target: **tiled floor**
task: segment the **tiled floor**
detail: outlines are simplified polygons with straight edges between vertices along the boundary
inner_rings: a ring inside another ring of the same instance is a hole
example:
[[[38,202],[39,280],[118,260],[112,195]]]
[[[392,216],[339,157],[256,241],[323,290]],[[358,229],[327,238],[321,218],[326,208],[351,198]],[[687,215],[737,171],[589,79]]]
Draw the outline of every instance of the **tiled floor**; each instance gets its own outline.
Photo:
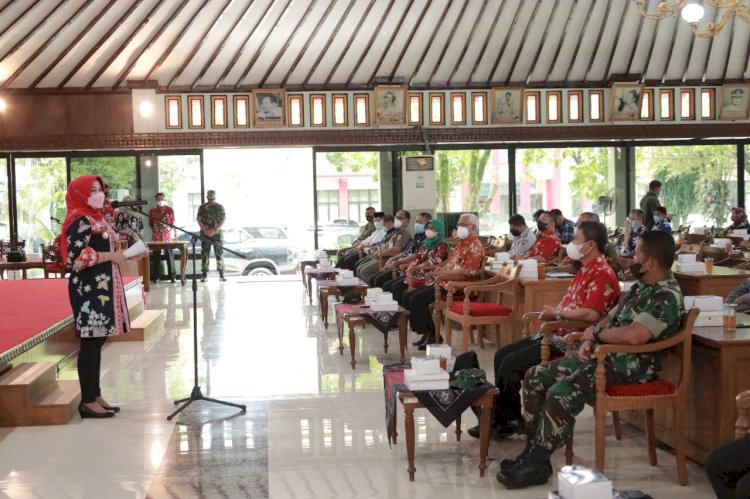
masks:
[[[465,434],[460,443],[455,442],[454,427],[444,428],[424,411],[417,411],[416,481],[409,483],[404,440],[389,448],[385,431],[381,365],[398,361],[397,333],[391,333],[389,354],[382,354],[382,336],[371,328],[359,337],[357,371],[350,369],[348,348],[339,356],[334,320],[326,332],[320,320],[316,303],[309,305],[300,281],[260,282],[238,277],[222,284],[215,281],[198,285],[199,381],[204,395],[247,405],[247,413],[199,400],[171,422],[166,421],[175,400],[189,395],[193,385],[193,347],[190,285],[160,284],[151,288],[148,308],[167,308],[167,331],[144,344],[122,343],[108,345],[104,352],[103,388],[106,398],[124,408],[113,420],[73,420],[66,426],[0,430],[0,498],[191,498],[195,497],[250,498],[340,497],[469,498],[478,497],[543,498],[556,483],[521,491],[508,491],[495,480],[499,459],[515,456],[524,446],[520,438],[491,443],[489,468],[484,479],[478,473],[478,442]],[[648,466],[643,434],[625,425],[623,441],[607,438],[607,474],[619,489],[640,489],[656,497],[703,498],[712,496],[701,467],[690,463],[690,487],[677,486],[674,457],[659,450],[659,467]],[[578,462],[593,464],[591,412],[579,416],[575,449]],[[481,365],[491,367],[492,347],[479,352]],[[75,376],[74,362],[61,373],[65,377]],[[564,464],[561,450],[554,457],[555,467]],[[466,415],[464,426],[474,426],[474,417]],[[402,415],[399,410],[399,435],[404,435]]]

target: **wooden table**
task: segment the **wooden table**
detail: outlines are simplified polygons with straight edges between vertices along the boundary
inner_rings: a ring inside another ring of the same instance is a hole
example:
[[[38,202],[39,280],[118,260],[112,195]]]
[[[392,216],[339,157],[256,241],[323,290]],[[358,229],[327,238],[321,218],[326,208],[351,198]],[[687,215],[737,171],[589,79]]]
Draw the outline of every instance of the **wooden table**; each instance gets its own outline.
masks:
[[[303,269],[303,279],[306,277],[307,282],[306,287],[310,304],[312,304],[312,278],[319,279],[334,276],[338,275],[337,274],[336,270],[326,271],[321,271],[315,268],[308,269]]]
[[[318,280],[318,294],[320,311],[324,326],[327,330],[328,324],[328,299],[330,296],[334,296],[338,298],[341,296],[341,288],[352,288],[353,291],[358,291],[363,297],[368,286],[369,285],[360,279],[358,284],[356,285],[339,286],[335,281],[329,280]]]
[[[319,260],[300,260],[300,271],[302,278],[303,285],[307,291],[308,288],[308,280],[305,270],[308,267],[315,267]]]
[[[514,328],[514,341],[520,339],[520,335],[523,328],[522,317],[524,313],[542,311],[544,305],[558,306],[568,289],[573,278],[569,278],[547,278],[539,280],[519,280],[518,299],[519,313],[516,314],[516,325]]]
[[[187,244],[186,242],[172,241],[165,242],[159,241],[152,241],[147,243],[150,251],[161,250],[171,250],[175,249],[180,250],[181,261],[180,264],[180,276],[181,284],[184,286],[186,282],[185,273],[188,259]],[[144,285],[149,279],[150,275],[144,275]],[[147,264],[146,268],[150,268]],[[193,268],[193,272],[197,271]],[[150,274],[150,269],[149,269],[148,274]]]
[[[480,433],[480,464],[479,462],[480,477],[484,477],[489,444],[489,435],[491,424],[491,413],[494,398],[499,392],[498,388],[490,388],[478,399],[472,405],[479,408],[482,411],[479,419]],[[424,407],[411,392],[399,392],[398,396],[403,406],[405,415],[405,421],[406,441],[408,460],[408,469],[410,481],[414,481],[414,474],[416,470],[414,465],[415,451],[415,440],[414,411],[415,409]],[[455,420],[457,441],[460,441],[461,431],[461,415]]]
[[[35,261],[27,261],[25,262],[0,262],[0,278],[5,278],[5,271],[11,271],[20,270],[22,273],[22,278],[27,280],[27,271],[31,269],[44,269],[47,265],[53,262]]]
[[[355,327],[360,326],[363,328],[368,325],[368,321],[360,314],[353,314],[349,313],[344,315],[344,320],[348,326],[349,334],[349,344],[351,356],[351,363],[352,369],[356,368],[356,342]],[[408,328],[408,311],[403,311],[398,320],[399,330],[400,362],[405,362],[405,357]],[[384,339],[384,352],[388,353],[388,333],[383,333]],[[340,341],[339,348],[340,354],[343,355],[343,346]]]
[[[691,379],[687,399],[686,436],[686,453],[688,457],[702,464],[708,452],[719,445],[733,440],[737,415],[735,399],[738,393],[750,389],[750,328],[739,328],[733,333],[725,333],[722,327],[698,327],[693,330]],[[656,437],[674,448],[672,411],[655,411]],[[665,361],[662,377],[676,383],[680,368],[677,357],[671,354]],[[645,418],[642,413],[628,412],[622,414],[623,420],[643,429]],[[738,324],[750,324],[750,317],[744,314],[738,314]]]
[[[750,277],[750,271],[736,269],[725,267],[714,266],[713,270],[711,274],[706,274],[675,272],[674,275],[680,286],[684,295],[688,296],[703,295],[714,295],[726,297],[743,282]]]

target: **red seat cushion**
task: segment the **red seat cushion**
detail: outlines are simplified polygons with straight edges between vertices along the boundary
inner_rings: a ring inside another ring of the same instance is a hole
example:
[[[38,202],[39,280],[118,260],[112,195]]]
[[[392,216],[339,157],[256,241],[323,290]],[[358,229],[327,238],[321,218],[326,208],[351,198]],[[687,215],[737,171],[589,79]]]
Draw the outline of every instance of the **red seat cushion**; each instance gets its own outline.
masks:
[[[504,306],[491,303],[476,303],[469,303],[469,315],[476,317],[501,316],[508,316],[512,314],[512,309]],[[464,307],[464,303],[457,303],[450,307],[449,311],[458,314],[463,314]]]
[[[640,384],[633,384],[617,386],[607,387],[606,392],[609,397],[632,397],[655,396],[671,395],[676,392],[676,388],[673,384],[663,380],[656,380],[651,382]]]

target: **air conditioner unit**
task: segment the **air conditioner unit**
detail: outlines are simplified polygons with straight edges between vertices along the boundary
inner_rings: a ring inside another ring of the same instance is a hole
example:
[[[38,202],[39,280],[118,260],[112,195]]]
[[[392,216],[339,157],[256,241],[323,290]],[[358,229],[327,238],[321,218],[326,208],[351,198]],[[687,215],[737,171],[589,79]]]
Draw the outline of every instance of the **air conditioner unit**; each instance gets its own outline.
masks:
[[[434,155],[416,155],[412,156],[405,156],[402,158],[405,171],[434,171]]]

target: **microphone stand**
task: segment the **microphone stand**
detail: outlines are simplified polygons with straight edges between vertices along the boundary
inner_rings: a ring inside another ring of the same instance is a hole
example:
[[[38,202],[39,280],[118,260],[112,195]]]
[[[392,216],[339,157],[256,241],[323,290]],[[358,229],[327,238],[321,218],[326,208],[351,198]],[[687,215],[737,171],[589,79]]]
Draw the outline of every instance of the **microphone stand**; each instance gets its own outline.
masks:
[[[183,404],[166,418],[169,422],[178,414],[184,410],[191,404],[196,401],[202,400],[218,404],[239,408],[242,412],[246,412],[246,406],[203,396],[199,383],[198,364],[198,334],[197,311],[197,282],[196,259],[196,241],[200,239],[203,244],[208,243],[217,244],[200,234],[193,233],[169,223],[160,220],[144,212],[138,207],[137,212],[141,215],[188,235],[191,237],[193,270],[192,274],[193,312],[193,336],[194,358],[194,384],[190,396],[174,401],[175,405]],[[242,254],[229,249],[220,244],[223,249],[244,259],[246,257]]]

